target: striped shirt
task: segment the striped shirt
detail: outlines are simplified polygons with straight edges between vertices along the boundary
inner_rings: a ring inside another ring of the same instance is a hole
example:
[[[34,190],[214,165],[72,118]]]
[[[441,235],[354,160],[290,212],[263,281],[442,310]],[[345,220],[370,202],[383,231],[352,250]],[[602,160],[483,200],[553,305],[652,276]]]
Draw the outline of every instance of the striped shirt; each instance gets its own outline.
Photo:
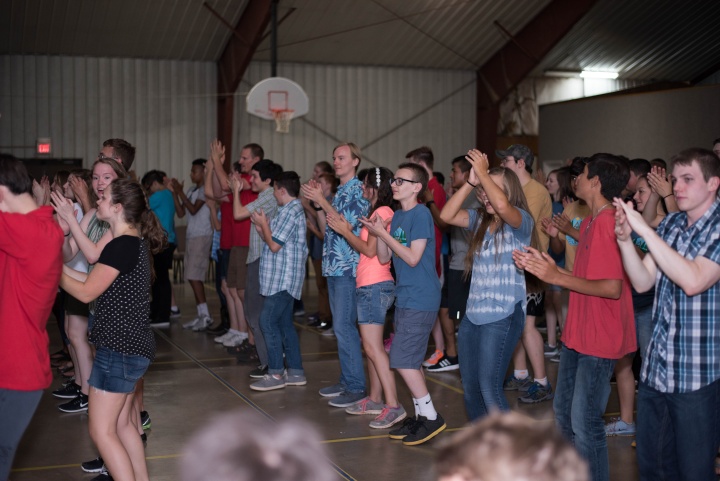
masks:
[[[260,260],[260,293],[264,296],[269,296],[285,290],[296,299],[300,299],[305,273],[305,267],[307,255],[306,230],[306,223],[304,210],[299,200],[296,199],[279,208],[276,217],[270,221],[271,239],[282,247],[278,252],[273,253],[267,244],[263,248]]]
[[[703,293],[690,297],[658,268],[652,323],[653,331],[647,352],[647,359],[643,364],[641,379],[657,391],[671,393],[682,393],[695,391],[720,379],[720,283],[715,284]],[[701,256],[720,264],[720,201],[716,199],[707,212],[691,226],[687,227],[687,215],[683,212],[669,214],[658,227],[657,234],[671,247],[688,260],[693,260]]]

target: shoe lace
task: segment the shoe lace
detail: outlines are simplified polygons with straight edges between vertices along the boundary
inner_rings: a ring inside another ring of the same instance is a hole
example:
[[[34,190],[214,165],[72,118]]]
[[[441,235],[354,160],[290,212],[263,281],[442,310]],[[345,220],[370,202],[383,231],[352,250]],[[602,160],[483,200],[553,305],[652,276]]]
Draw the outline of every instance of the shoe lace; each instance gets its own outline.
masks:
[[[375,419],[375,421],[384,421],[389,414],[390,412],[390,408],[386,407],[384,407],[381,411],[381,412]]]

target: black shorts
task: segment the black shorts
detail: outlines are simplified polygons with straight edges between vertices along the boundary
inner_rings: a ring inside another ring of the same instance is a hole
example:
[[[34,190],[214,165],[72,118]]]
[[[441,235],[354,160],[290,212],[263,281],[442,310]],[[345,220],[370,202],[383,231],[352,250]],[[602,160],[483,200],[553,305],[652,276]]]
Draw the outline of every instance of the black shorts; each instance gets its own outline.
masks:
[[[545,310],[544,307],[544,290],[536,293],[528,293],[526,298],[527,302],[527,307],[526,314],[529,316],[536,316],[536,317],[544,315]]]
[[[449,318],[458,323],[464,317],[471,284],[471,274],[464,280],[464,271],[454,270],[447,269],[445,280],[442,291],[441,307],[447,307]]]

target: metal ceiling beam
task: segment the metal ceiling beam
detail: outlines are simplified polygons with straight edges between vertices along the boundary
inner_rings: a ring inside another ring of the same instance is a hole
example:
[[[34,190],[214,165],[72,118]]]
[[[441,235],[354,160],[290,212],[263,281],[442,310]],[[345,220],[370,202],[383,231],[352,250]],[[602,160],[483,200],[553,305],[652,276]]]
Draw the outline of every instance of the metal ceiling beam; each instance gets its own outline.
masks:
[[[499,117],[499,103],[536,67],[539,62],[570,30],[592,7],[598,0],[553,0],[534,18],[518,32],[492,57],[477,71],[476,144],[482,152],[495,153],[497,139],[497,125]]]
[[[224,143],[226,150],[226,164],[230,164],[232,160],[232,145],[234,102],[234,95],[258,46],[269,23],[272,0],[250,0],[240,18],[217,64],[217,118],[218,138]]]

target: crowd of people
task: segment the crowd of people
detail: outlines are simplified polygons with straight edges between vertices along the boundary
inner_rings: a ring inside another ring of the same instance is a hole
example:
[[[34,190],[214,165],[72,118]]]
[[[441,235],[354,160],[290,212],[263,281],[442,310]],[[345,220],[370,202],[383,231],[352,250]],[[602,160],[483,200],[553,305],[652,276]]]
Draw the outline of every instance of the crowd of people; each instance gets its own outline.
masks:
[[[21,162],[5,155],[0,161],[0,345],[9,370],[0,375],[0,421],[0,480],[7,477],[17,445],[51,379],[51,362],[68,380],[52,394],[66,401],[57,409],[72,413],[92,411],[88,430],[101,456],[82,464],[83,470],[99,473],[95,480],[148,480],[142,432],[152,424],[143,404],[143,377],[155,356],[154,328],[168,327],[176,309],[169,274],[177,245],[175,217],[187,217],[183,273],[193,292],[197,313],[181,325],[188,330],[209,333],[241,362],[255,364],[249,389],[264,392],[307,384],[294,317],[300,313],[308,258],[313,262],[319,309],[307,321],[337,341],[340,375],[318,391],[333,406],[352,414],[373,416],[368,425],[409,446],[425,443],[447,428],[428,391],[424,372],[460,371],[468,420],[476,426],[441,448],[437,465],[441,480],[490,479],[503,471],[499,449],[486,443],[522,444],[516,430],[533,431],[524,420],[498,414],[511,410],[504,391],[520,391],[519,403],[552,402],[559,433],[587,465],[562,443],[535,443],[537,452],[550,450],[568,463],[541,464],[568,479],[609,480],[607,436],[636,436],[640,479],[714,480],[720,436],[720,301],[720,161],[717,150],[687,149],[673,157],[669,171],[664,160],[631,159],[606,153],[576,158],[546,175],[543,186],[531,148],[518,144],[495,152],[498,162],[475,149],[453,159],[447,189],[428,146],[411,150],[394,171],[384,167],[359,168],[363,157],[357,145],[343,142],[332,151],[332,162],[317,162],[311,179],[303,184],[298,174],[265,157],[260,144],[246,144],[228,172],[223,143],[212,141],[209,158],[190,162],[191,188],[156,169],[137,179],[131,169],[136,149],[124,139],[107,139],[92,167],[32,181]],[[216,292],[221,306],[219,318],[211,316],[205,285],[210,259],[216,260]],[[53,310],[65,346],[50,356],[45,325]],[[617,382],[621,416],[603,423],[613,375]],[[396,371],[412,396],[412,410],[403,407],[396,388]],[[545,362],[559,362],[556,386],[549,383]],[[495,460],[487,463],[460,461],[460,453]],[[563,291],[568,291],[567,316],[563,316]],[[386,336],[386,319],[392,315],[391,334]],[[537,319],[545,318],[546,342]]]

